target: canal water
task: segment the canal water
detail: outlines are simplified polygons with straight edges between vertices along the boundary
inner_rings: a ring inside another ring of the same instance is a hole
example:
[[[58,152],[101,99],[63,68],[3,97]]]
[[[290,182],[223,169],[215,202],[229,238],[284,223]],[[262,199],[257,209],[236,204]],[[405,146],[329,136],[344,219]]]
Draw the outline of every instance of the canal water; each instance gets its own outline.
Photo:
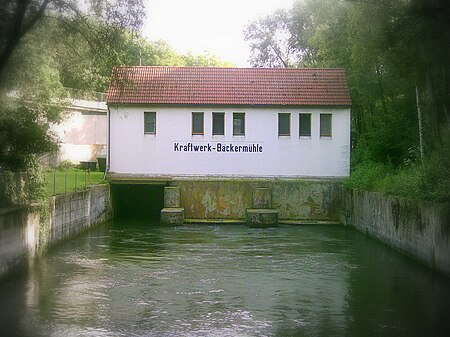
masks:
[[[450,279],[436,274],[381,244],[353,230],[338,226],[283,226],[272,229],[252,229],[245,226],[223,225],[190,225],[171,228],[161,227],[151,222],[115,221],[53,248],[31,268],[0,284],[0,336],[265,336],[450,336]]]

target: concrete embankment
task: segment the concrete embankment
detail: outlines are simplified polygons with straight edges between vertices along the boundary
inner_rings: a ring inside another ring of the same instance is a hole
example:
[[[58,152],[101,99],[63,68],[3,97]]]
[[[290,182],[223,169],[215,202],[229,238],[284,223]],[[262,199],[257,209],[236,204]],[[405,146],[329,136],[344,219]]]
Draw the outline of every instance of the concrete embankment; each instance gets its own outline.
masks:
[[[343,190],[343,204],[340,221],[345,224],[352,225],[360,231],[378,239],[389,246],[406,254],[423,263],[433,269],[450,276],[450,208],[448,204],[433,204],[384,195],[380,193],[359,191]]]
[[[359,191],[344,188],[338,180],[193,180],[173,180],[171,185],[181,188],[181,206],[185,208],[185,218],[198,220],[219,219],[244,219],[246,210],[252,206],[252,194],[255,188],[263,187],[272,190],[272,207],[278,211],[280,222],[289,223],[339,222],[346,225],[352,225],[359,231],[378,239],[387,245],[419,261],[433,269],[450,276],[450,206],[416,201],[385,195],[380,193]]]
[[[0,210],[0,277],[21,264],[32,259],[45,249],[61,241],[71,237],[92,226],[104,222],[110,218],[111,210],[110,190],[108,185],[98,185],[84,191],[49,197],[49,211],[35,206]]]
[[[280,223],[303,223],[338,222],[353,226],[357,229],[414,258],[432,268],[450,276],[450,207],[446,205],[439,205],[413,201],[372,192],[354,191],[342,187],[339,181],[327,180],[248,180],[174,179],[170,184],[180,189],[181,205],[184,209],[186,218],[191,222],[236,220],[245,223],[246,210],[252,207],[252,198],[255,188],[266,188],[271,190],[272,209],[277,210]],[[52,197],[50,201],[50,214],[46,221],[42,221],[38,209],[33,208],[9,209],[0,211],[0,277],[17,265],[35,256],[45,248],[74,235],[93,225],[106,221],[111,215],[111,201],[109,185],[94,187],[87,191]]]
[[[268,188],[271,192],[271,198],[272,208],[278,210],[280,221],[308,221],[312,222],[324,220],[329,221],[337,221],[341,202],[339,182],[335,180],[315,180],[311,179],[295,180],[270,179],[266,180],[250,179],[179,179],[171,181],[171,186],[179,187],[181,196],[181,205],[185,210],[185,219],[206,220],[223,220],[232,219],[245,222],[247,208],[252,208],[252,198],[255,188]]]

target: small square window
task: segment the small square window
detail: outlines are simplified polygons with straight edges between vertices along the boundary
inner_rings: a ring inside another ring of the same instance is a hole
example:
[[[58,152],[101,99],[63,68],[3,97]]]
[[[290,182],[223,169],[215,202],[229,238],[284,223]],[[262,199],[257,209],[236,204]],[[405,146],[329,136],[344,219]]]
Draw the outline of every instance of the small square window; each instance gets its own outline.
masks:
[[[144,133],[149,134],[156,134],[156,112],[144,112]]]
[[[300,113],[299,116],[299,136],[302,137],[311,137],[311,114],[309,113]]]
[[[278,116],[278,135],[281,136],[290,136],[290,113],[279,113]]]
[[[320,114],[320,136],[323,137],[331,137],[332,135],[332,114]]]
[[[224,135],[224,126],[225,114],[223,113],[217,112],[213,112],[212,115],[213,119],[212,120],[212,134],[215,135]]]
[[[246,135],[245,134],[245,113],[233,113],[233,135],[242,136]]]
[[[193,112],[192,115],[192,134],[195,135],[203,135],[204,133],[204,113],[202,112]]]

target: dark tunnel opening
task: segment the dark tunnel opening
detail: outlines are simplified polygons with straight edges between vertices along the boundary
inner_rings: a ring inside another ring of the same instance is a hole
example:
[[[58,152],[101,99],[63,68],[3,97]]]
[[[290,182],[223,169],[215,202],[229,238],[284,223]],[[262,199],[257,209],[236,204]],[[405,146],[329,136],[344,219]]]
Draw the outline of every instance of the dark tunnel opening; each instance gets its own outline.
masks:
[[[121,219],[125,218],[134,219],[159,219],[161,210],[164,206],[164,187],[167,185],[140,184],[112,184],[111,187],[113,210],[115,219]]]

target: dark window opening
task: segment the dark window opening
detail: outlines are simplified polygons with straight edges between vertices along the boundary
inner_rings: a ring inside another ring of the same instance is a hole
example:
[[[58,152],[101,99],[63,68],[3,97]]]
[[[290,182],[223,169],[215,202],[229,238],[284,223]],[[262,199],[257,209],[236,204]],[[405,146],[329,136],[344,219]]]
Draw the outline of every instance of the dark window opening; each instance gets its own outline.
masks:
[[[233,135],[240,136],[244,136],[245,134],[245,113],[233,113]]]
[[[307,113],[300,113],[299,116],[299,135],[302,136],[307,137],[311,137],[311,114]]]
[[[290,113],[279,113],[278,116],[278,135],[281,136],[290,136]]]
[[[223,135],[225,134],[224,130],[224,124],[225,114],[223,113],[213,112],[212,115],[213,119],[212,123],[212,134],[215,135]]]

